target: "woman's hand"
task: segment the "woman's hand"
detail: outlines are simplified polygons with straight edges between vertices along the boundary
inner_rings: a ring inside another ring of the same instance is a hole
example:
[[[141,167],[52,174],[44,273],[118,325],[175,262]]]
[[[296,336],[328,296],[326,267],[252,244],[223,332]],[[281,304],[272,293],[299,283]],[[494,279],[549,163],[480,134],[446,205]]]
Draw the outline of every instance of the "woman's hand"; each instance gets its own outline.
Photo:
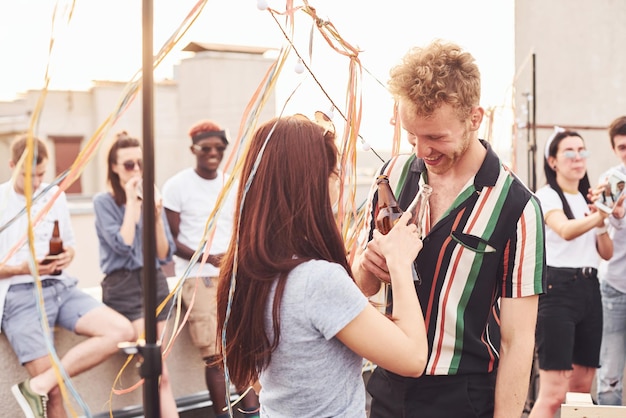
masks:
[[[128,180],[124,186],[124,190],[126,195],[126,203],[140,201],[142,198],[140,191],[138,194],[138,189],[141,185],[142,179],[140,176],[134,176]]]
[[[378,245],[385,259],[388,266],[395,265],[411,265],[419,253],[423,245],[418,233],[416,224],[410,223],[412,215],[410,212],[405,212],[398,220],[392,229],[387,235],[383,235],[377,230],[374,231],[374,238]]]
[[[587,198],[593,203],[602,198],[603,194],[604,194],[606,189],[609,184],[607,182],[603,182],[594,188],[589,188],[587,194]]]
[[[159,190],[155,184],[154,189],[154,195],[155,213],[157,221],[161,219],[161,214],[163,206],[163,202],[161,194]]]
[[[599,221],[597,226],[601,226],[604,225],[604,221],[609,215],[609,213],[603,210],[600,210],[595,204],[595,202],[602,198],[603,194],[606,189],[608,183],[601,183],[594,188],[591,188],[588,190],[587,197],[592,203],[588,205],[589,210],[591,214],[595,213],[599,214]]]

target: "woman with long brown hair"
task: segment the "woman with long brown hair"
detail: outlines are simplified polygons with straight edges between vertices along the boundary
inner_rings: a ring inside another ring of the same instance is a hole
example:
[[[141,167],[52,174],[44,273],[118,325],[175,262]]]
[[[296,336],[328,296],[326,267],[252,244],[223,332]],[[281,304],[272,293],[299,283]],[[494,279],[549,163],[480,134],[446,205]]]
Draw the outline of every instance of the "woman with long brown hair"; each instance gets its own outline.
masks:
[[[366,417],[365,392],[361,373],[363,357],[404,376],[420,377],[425,365],[427,348],[424,322],[412,279],[411,265],[422,246],[415,225],[409,223],[410,213],[405,214],[388,234],[380,237],[381,250],[386,255],[394,291],[392,319],[386,317],[367,301],[354,282],[343,242],[332,209],[338,195],[337,152],[334,132],[301,117],[292,116],[274,119],[260,126],[256,132],[246,155],[239,187],[233,239],[221,263],[218,296],[218,338],[223,338],[222,353],[232,382],[239,387],[260,383],[261,417]]]
[[[143,202],[140,189],[143,171],[141,143],[138,139],[130,136],[125,131],[118,133],[108,152],[107,182],[109,191],[97,194],[94,198],[95,223],[100,247],[100,266],[105,276],[101,284],[103,302],[123,315],[132,322],[137,338],[144,330],[142,273],[143,263],[143,254],[142,231],[143,227],[142,206]],[[155,278],[158,303],[162,302],[169,294],[166,278],[160,266],[171,261],[175,246],[162,206],[161,200],[155,191],[155,218],[156,258],[157,274]],[[161,415],[165,418],[179,417],[167,369],[164,362],[160,388]],[[164,333],[168,309],[166,306],[157,317],[157,332],[159,337]]]

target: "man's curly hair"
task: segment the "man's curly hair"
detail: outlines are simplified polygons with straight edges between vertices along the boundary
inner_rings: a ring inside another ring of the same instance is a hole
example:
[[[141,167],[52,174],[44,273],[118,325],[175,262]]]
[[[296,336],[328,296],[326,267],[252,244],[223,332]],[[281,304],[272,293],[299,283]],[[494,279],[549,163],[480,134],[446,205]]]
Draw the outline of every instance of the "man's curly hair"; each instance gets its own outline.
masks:
[[[425,47],[414,47],[405,56],[400,64],[390,70],[389,89],[395,99],[410,107],[415,114],[426,117],[432,115],[434,111],[444,104],[450,104],[455,108],[459,117],[463,120],[469,117],[472,108],[479,105],[481,89],[480,72],[472,55],[463,51],[459,45],[438,40]]]

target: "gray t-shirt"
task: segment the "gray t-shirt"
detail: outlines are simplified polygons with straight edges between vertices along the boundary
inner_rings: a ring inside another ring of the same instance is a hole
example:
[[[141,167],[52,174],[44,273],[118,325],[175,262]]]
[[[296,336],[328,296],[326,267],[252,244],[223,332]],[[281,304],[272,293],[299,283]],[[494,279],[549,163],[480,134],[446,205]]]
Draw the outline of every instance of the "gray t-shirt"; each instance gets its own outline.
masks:
[[[334,336],[364,310],[368,302],[342,266],[322,260],[312,260],[302,264],[290,272],[280,307],[280,340],[269,365],[259,376],[262,389],[260,393],[261,417],[276,418],[321,418],[325,417],[362,418],[366,416],[365,391],[362,375],[362,365],[363,359],[340,342]],[[273,294],[271,295],[265,317],[266,330],[271,339]]]

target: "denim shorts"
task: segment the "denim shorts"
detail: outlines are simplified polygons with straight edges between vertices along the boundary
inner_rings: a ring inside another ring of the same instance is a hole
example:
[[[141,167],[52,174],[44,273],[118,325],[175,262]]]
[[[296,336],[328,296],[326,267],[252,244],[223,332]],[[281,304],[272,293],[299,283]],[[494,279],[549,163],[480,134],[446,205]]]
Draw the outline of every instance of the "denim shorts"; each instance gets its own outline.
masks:
[[[143,304],[143,299],[142,268],[134,270],[121,269],[108,274],[103,280],[101,284],[102,290],[102,300],[105,304],[118,312],[131,321],[134,321],[144,317]],[[169,290],[167,281],[162,269],[157,269],[156,273],[157,307],[169,294]],[[166,320],[172,301],[171,299],[156,318],[160,321]]]
[[[536,340],[539,363],[539,368],[543,370],[573,370],[573,363],[585,367],[598,368],[603,324],[601,297],[596,269],[557,268],[547,266],[547,289],[545,294],[540,295],[536,331]]]
[[[10,343],[21,364],[46,356],[49,352],[45,339],[37,305],[37,294],[33,283],[11,285],[6,297],[2,323],[2,329]],[[44,304],[48,322],[50,342],[52,342],[54,327],[59,326],[74,332],[76,324],[80,318],[95,308],[102,306],[103,304],[76,287],[77,280],[72,278],[48,279],[42,280],[42,288]]]

